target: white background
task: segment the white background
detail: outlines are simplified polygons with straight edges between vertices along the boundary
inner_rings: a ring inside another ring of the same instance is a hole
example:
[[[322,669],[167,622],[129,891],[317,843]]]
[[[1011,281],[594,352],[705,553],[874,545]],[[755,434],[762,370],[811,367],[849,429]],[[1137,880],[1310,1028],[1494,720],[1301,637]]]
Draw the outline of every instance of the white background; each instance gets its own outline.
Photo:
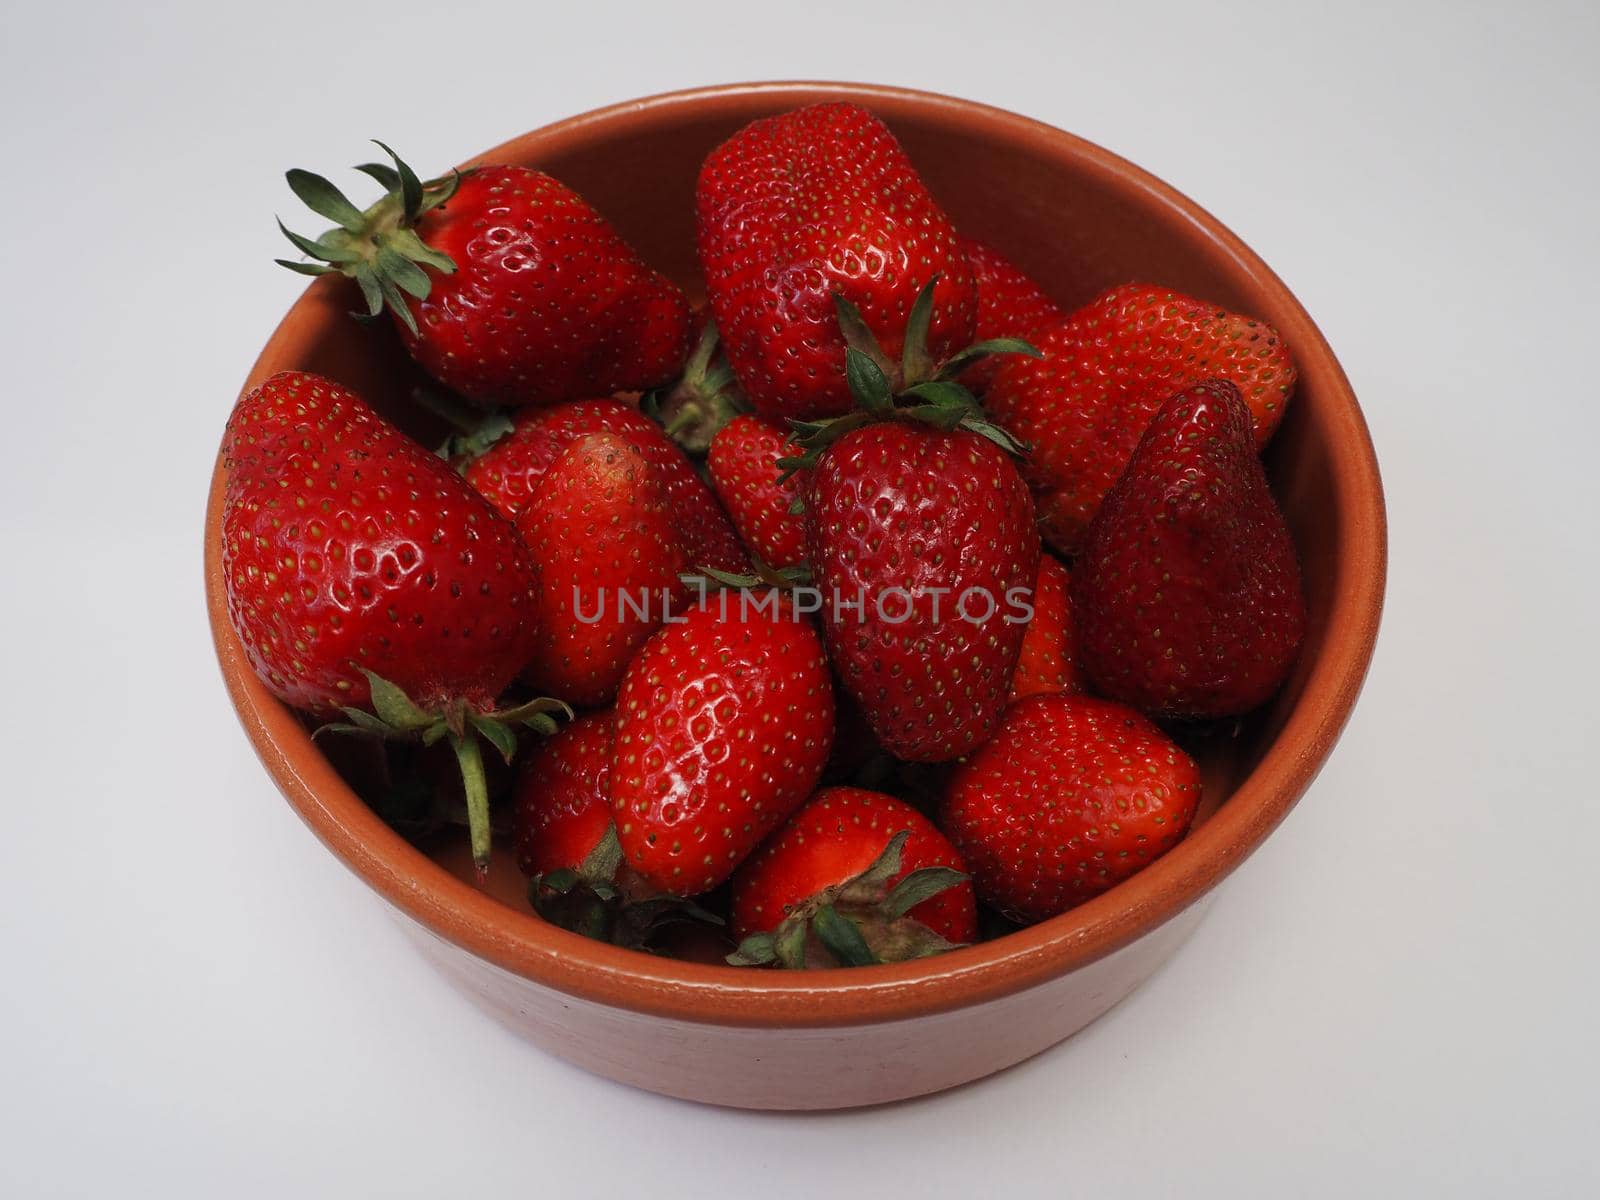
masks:
[[[806,1195],[915,1182],[927,1196],[1058,1195],[1595,1195],[1597,1033],[1596,558],[1600,18],[1592,4],[1093,4],[655,4],[358,4],[21,4],[7,0],[0,32],[0,149],[6,175],[0,308],[6,452],[0,483],[4,687],[0,689],[0,1194],[213,1196]],[[205,484],[225,414],[255,353],[302,283],[269,263],[283,250],[271,216],[296,211],[280,171],[295,164],[335,173],[381,135],[421,165],[447,163],[549,120],[620,99],[697,83],[783,76],[869,79],[965,94],[1056,123],[1123,153],[1198,199],[1251,243],[1297,292],[1341,355],[1369,417],[1389,492],[1393,560],[1384,630],[1366,693],[1336,755],[1292,819],[1224,890],[1197,936],[1144,990],[1074,1040],[1009,1073],[937,1098],[855,1114],[791,1117],[711,1110],[629,1091],[546,1058],[480,1016],[426,969],[376,902],[300,825],[255,762],[223,696],[202,618],[200,539]]]

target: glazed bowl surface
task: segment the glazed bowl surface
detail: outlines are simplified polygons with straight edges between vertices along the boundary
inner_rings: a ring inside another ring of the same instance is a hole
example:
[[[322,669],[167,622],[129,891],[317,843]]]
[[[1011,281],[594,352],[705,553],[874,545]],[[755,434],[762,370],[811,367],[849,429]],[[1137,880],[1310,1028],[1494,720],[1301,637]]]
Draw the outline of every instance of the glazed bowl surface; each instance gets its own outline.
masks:
[[[1339,364],[1304,308],[1258,257],[1203,209],[1142,170],[1078,137],[1014,114],[946,96],[861,84],[768,83],[719,86],[623,103],[536,130],[466,161],[533,165],[566,181],[606,215],[649,261],[699,296],[691,210],[696,171],[705,153],[750,119],[824,99],[854,99],[889,123],[958,227],[1018,262],[1068,308],[1128,280],[1154,281],[1269,321],[1284,337],[1301,372],[1295,396],[1267,456],[1268,472],[1301,554],[1311,618],[1302,660],[1280,696],[1232,737],[1214,738],[1200,751],[1207,795],[1189,838],[1143,872],[1080,908],[1031,928],[922,962],[827,972],[772,972],[655,957],[592,942],[545,924],[528,909],[506,853],[486,887],[474,886],[465,855],[449,847],[430,857],[389,829],[343,781],[296,718],[255,679],[227,619],[218,545],[224,468],[216,464],[205,528],[207,606],[222,672],[243,726],[277,786],[319,838],[397,912],[432,961],[489,1011],[545,1047],[590,1069],[650,1089],[715,1103],[772,1108],[828,1108],[880,1102],[950,1087],[1029,1057],[1092,1021],[1151,973],[1193,927],[1207,895],[1285,818],[1330,752],[1354,705],[1373,650],[1384,592],[1386,541],[1381,479],[1363,417]],[[344,280],[321,278],[290,309],[244,382],[246,391],[280,369],[314,370],[355,388],[409,432],[431,439],[440,431],[409,399],[419,377],[386,323],[362,328],[346,314],[357,305]]]

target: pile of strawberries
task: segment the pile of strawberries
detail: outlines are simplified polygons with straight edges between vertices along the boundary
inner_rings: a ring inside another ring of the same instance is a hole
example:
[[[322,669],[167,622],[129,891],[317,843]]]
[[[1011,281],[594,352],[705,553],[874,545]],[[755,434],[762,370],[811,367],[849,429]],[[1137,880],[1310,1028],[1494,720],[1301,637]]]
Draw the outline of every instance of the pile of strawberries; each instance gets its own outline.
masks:
[[[421,840],[464,822],[480,869],[504,836],[545,919],[618,944],[669,950],[687,922],[736,963],[828,968],[919,957],[971,942],[986,935],[1062,913],[1130,877],[1183,839],[1201,796],[1200,770],[1172,735],[1259,707],[1293,669],[1307,620],[1295,551],[1257,456],[1281,419],[1296,373],[1271,327],[1152,284],[1129,283],[1067,313],[1019,269],[953,227],[888,129],[862,108],[836,102],[754,121],[703,162],[695,202],[705,311],[649,266],[584,199],[539,170],[490,164],[424,183],[401,160],[361,167],[386,193],[363,211],[323,177],[290,171],[293,191],[336,226],[315,240],[285,231],[305,257],[284,266],[353,278],[371,320],[385,312],[461,431],[439,450],[413,442],[343,385],[302,371],[277,374],[239,402],[227,427],[223,555],[230,618],[254,669],[271,693],[307,715],[325,749],[395,827]]]

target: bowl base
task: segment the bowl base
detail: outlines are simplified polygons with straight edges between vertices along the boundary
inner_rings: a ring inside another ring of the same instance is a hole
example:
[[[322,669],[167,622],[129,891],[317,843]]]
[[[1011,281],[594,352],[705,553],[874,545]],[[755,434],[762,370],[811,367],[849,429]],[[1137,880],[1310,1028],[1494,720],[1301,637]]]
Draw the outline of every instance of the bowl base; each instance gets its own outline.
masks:
[[[397,911],[398,921],[431,964],[491,1017],[535,1045],[590,1072],[641,1089],[710,1105],[759,1110],[820,1111],[875,1105],[940,1092],[1001,1071],[1047,1050],[1105,1014],[1155,972],[1192,933],[1209,905],[1207,897],[1142,938],[1101,959],[1032,988],[987,1002],[906,1020],[821,1028],[770,1028],[684,1021],[627,1011],[565,994],[505,971],[458,948]]]

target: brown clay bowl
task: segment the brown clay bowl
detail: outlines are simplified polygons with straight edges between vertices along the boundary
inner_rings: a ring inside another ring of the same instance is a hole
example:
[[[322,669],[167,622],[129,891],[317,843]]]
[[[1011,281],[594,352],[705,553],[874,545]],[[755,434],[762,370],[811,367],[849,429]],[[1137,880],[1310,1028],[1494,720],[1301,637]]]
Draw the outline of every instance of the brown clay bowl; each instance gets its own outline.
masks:
[[[607,214],[653,264],[697,291],[690,202],[698,164],[709,149],[750,119],[822,99],[852,98],[887,120],[959,226],[1016,259],[1069,306],[1127,280],[1156,281],[1268,320],[1285,336],[1302,372],[1297,394],[1268,455],[1268,469],[1301,551],[1312,618],[1300,667],[1279,698],[1238,735],[1201,748],[1208,797],[1190,837],[1140,875],[1076,910],[1026,930],[918,963],[824,972],[780,973],[652,957],[587,941],[543,923],[526,908],[509,862],[486,890],[472,886],[460,854],[430,858],[385,826],[330,766],[297,719],[258,684],[227,621],[218,555],[222,465],[214,475],[206,526],[206,590],[220,666],[246,732],[283,794],[326,845],[393,906],[430,960],[483,1007],[542,1047],[603,1075],[675,1096],[742,1107],[817,1109],[868,1104],[932,1092],[994,1072],[1044,1050],[1101,1015],[1154,971],[1192,930],[1210,893],[1286,816],[1331,750],[1355,703],[1375,642],[1385,581],[1385,514],[1375,455],[1355,396],[1319,330],[1285,286],[1242,242],[1197,205],[1133,165],[1072,135],[1007,112],[943,96],[858,84],[770,83],[714,87],[635,101],[579,116],[514,139],[475,160],[532,164],[559,176]],[[346,314],[355,301],[335,280],[317,280],[287,314],[245,381],[246,390],[285,367],[319,371],[357,388],[409,429],[427,434],[426,418],[407,407],[412,368],[387,327],[359,328]]]

